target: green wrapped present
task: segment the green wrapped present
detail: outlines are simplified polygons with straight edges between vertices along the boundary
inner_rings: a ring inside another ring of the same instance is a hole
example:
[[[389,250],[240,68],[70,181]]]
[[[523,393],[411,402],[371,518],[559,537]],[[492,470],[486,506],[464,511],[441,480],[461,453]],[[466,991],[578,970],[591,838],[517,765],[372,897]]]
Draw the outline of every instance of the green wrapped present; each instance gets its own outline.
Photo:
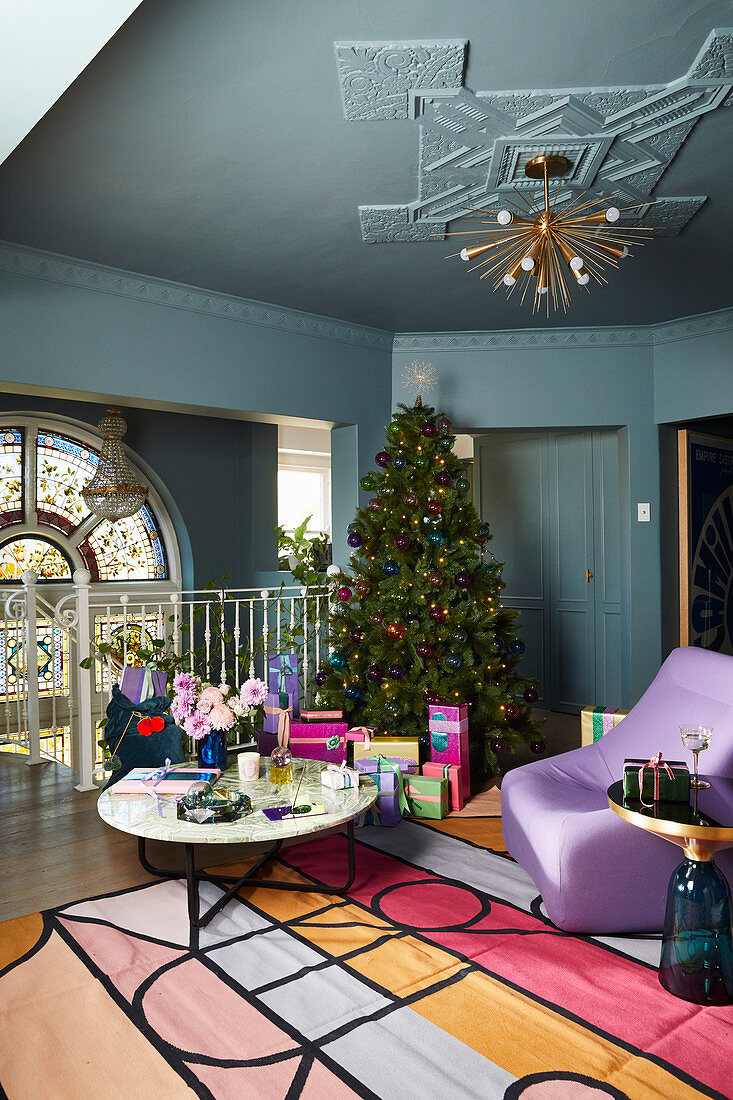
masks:
[[[404,775],[404,787],[410,813],[417,817],[424,818],[441,819],[448,815],[449,809],[449,779],[444,777],[436,777],[413,774]]]
[[[625,800],[641,801],[644,805],[651,805],[656,801],[690,802],[690,778],[688,766],[682,761],[664,761],[660,752],[648,760],[628,758],[624,760],[623,782]]]

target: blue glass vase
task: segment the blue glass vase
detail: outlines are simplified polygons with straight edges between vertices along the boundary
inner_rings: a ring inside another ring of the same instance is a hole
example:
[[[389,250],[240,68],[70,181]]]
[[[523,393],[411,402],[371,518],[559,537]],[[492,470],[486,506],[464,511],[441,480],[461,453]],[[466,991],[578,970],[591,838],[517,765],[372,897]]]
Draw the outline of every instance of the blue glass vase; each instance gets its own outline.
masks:
[[[733,938],[731,926],[731,893],[726,879],[714,862],[685,859],[672,875],[669,883],[659,978],[661,985],[674,995],[697,1004],[718,1005],[733,1003]]]
[[[200,768],[217,768],[224,772],[227,766],[227,738],[226,731],[220,730],[213,730],[197,743],[197,752],[198,764]]]

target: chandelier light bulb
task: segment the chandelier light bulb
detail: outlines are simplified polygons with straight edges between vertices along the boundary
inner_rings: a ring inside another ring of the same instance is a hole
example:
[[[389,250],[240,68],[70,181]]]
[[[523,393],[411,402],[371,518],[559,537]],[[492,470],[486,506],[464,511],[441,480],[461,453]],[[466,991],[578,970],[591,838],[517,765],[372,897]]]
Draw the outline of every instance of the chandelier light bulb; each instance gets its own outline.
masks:
[[[497,222],[503,226],[507,226],[511,224],[513,220],[513,215],[508,209],[502,209],[497,215]]]
[[[583,267],[583,260],[580,256],[576,256],[572,257],[569,264],[570,268],[577,271]]]
[[[521,265],[522,269],[526,271],[532,271],[535,265],[535,261],[533,257],[529,255],[527,255],[522,258]]]
[[[513,286],[516,282],[516,278],[510,273],[506,273],[503,277],[503,281],[506,286],[509,287]]]
[[[468,262],[470,259],[469,253],[467,248],[463,248],[460,253],[461,260]]]
[[[586,272],[578,276],[577,281],[579,285],[584,286],[589,282],[589,276],[587,272]]]
[[[620,212],[618,208],[614,207],[611,207],[606,210],[605,215],[605,220],[609,223],[614,223],[618,221],[620,216]]]

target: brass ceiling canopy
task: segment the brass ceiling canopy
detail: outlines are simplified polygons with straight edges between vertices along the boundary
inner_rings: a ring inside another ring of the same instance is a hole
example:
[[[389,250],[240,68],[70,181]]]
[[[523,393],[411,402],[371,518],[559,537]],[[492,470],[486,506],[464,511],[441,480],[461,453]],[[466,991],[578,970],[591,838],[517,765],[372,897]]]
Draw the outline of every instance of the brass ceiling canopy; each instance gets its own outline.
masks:
[[[619,261],[629,255],[629,244],[640,245],[650,236],[650,230],[618,225],[621,212],[616,206],[603,207],[607,200],[596,198],[584,199],[585,191],[558,208],[559,185],[551,201],[549,179],[567,174],[573,165],[564,156],[537,154],[526,163],[525,174],[529,179],[543,180],[543,202],[541,207],[530,194],[524,195],[514,188],[522,206],[509,201],[508,208],[497,211],[480,209],[476,211],[496,218],[497,226],[484,221],[477,224],[490,227],[450,234],[475,238],[459,255],[466,262],[482,257],[470,270],[484,268],[479,278],[493,277],[494,290],[506,285],[509,295],[521,284],[521,303],[531,292],[534,313],[545,305],[547,315],[561,306],[566,312],[571,301],[566,270],[570,271],[576,284],[587,290],[591,278],[598,283],[606,283],[603,273],[604,265],[618,267]]]

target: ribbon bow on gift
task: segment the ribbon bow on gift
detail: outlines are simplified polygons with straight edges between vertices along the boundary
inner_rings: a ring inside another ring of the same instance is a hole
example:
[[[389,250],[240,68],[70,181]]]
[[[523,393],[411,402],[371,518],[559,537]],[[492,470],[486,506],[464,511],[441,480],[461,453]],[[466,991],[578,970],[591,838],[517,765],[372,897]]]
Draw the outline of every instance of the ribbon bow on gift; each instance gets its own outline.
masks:
[[[402,814],[409,812],[409,805],[404,790],[404,783],[401,768],[386,757],[380,754],[376,757],[371,758],[376,760],[378,773],[384,770],[392,771],[397,776],[397,786],[398,804]]]
[[[287,692],[286,681],[286,677],[293,674],[293,669],[291,665],[289,655],[285,654],[280,657],[280,666],[278,674],[278,692]]]
[[[155,696],[156,691],[153,679],[153,672],[157,670],[157,666],[153,663],[149,663],[143,666],[144,674],[141,688],[140,703]]]
[[[288,707],[273,707],[265,705],[265,712],[270,715],[278,715],[277,743],[281,747],[287,747],[290,740],[290,733],[292,706]]]
[[[660,768],[664,769],[669,779],[672,780],[674,777],[671,767],[662,759],[663,754],[660,752],[651,757],[649,761],[641,766],[638,771],[639,793],[640,803],[648,808],[659,800],[659,776]],[[644,770],[651,767],[653,776],[653,803],[645,803],[642,796],[643,790]]]
[[[144,790],[156,800],[156,805],[158,816],[163,817],[162,804],[162,799],[155,789],[158,785],[168,774],[172,770],[172,766],[170,758],[166,758],[164,765],[149,773],[141,782]],[[148,784],[152,784],[152,789]]]
[[[348,730],[346,734],[346,739],[352,741],[362,741],[367,751],[371,746],[371,739],[375,732],[375,728],[363,726],[358,726]]]
[[[345,758],[340,765],[337,765],[332,763],[328,764],[325,770],[340,775],[349,776],[349,782],[345,785],[348,787],[358,786],[358,773],[354,773],[353,769],[348,768]]]

